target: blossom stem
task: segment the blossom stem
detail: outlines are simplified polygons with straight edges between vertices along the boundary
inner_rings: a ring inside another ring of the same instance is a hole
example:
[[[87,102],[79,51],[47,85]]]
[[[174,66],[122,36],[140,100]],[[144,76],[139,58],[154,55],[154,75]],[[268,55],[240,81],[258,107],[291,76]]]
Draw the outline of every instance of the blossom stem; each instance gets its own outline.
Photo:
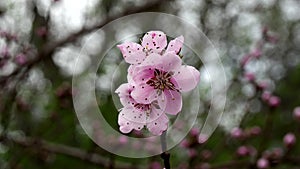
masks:
[[[161,142],[161,146],[162,150],[161,158],[163,159],[164,163],[164,165],[165,169],[170,169],[170,155],[167,151],[166,135],[166,131],[164,132],[163,132],[160,138]]]

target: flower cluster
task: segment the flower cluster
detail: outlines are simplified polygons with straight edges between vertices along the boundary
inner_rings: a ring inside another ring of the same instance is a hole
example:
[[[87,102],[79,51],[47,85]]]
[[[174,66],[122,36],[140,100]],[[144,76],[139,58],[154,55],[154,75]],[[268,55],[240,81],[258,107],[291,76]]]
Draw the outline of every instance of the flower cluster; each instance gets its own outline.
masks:
[[[172,40],[168,44],[166,34],[160,31],[148,31],[142,39],[141,45],[133,42],[126,42],[117,46],[120,50],[125,61],[130,64],[127,77],[128,83],[122,84],[116,89],[116,93],[119,95],[121,103],[124,107],[120,111],[118,119],[121,133],[128,133],[134,130],[142,130],[145,126],[153,135],[161,135],[168,127],[168,117],[166,114],[176,115],[182,110],[182,99],[181,92],[190,91],[196,87],[200,78],[200,73],[194,67],[182,64],[182,61],[179,55],[183,44],[184,38],[180,36]]]

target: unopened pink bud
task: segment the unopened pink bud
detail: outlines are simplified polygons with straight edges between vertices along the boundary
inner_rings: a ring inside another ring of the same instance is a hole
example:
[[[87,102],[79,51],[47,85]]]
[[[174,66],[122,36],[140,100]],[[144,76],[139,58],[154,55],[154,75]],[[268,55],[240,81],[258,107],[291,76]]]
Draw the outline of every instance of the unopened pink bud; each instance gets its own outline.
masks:
[[[259,88],[263,90],[267,88],[269,86],[267,82],[265,81],[261,82],[259,82],[258,85]]]
[[[231,137],[235,138],[240,139],[244,137],[244,133],[242,129],[237,127],[236,127],[232,129],[231,132]]]
[[[22,66],[26,64],[27,60],[26,55],[25,55],[22,53],[18,54],[15,58],[15,62],[19,65]]]
[[[43,26],[44,27],[41,27],[37,28],[36,33],[37,35],[41,37],[45,37],[46,36],[48,31],[47,32],[47,28]]]
[[[293,115],[296,120],[300,121],[300,107],[296,107],[294,110]]]
[[[249,153],[249,151],[247,147],[245,146],[241,146],[237,149],[236,154],[239,156],[247,156]]]
[[[250,129],[250,132],[251,136],[255,136],[260,135],[261,131],[261,128],[257,126],[253,127]]]
[[[9,51],[8,47],[4,47],[1,52],[0,57],[1,58],[8,59],[9,57]]]
[[[204,134],[200,134],[198,137],[198,142],[199,144],[203,144],[208,140],[208,136]]]
[[[275,96],[271,96],[269,99],[269,105],[272,107],[276,107],[280,105],[280,101],[281,102],[279,97]]]
[[[263,52],[259,49],[255,49],[251,54],[254,58],[258,58],[261,57],[262,53]]]
[[[255,79],[255,75],[252,73],[245,73],[244,75],[245,79],[247,79],[249,81],[254,81]]]
[[[184,148],[188,148],[189,146],[189,141],[186,139],[184,139],[180,144],[180,146]]]
[[[286,147],[290,148],[291,147],[294,145],[295,145],[296,141],[296,138],[294,134],[293,133],[289,133],[285,135],[283,139],[283,141]]]
[[[127,136],[122,135],[122,136],[119,137],[119,142],[122,146],[123,145],[128,143],[128,139]]]
[[[263,101],[268,102],[271,96],[271,93],[267,91],[265,91],[261,94],[263,95],[261,96]]]
[[[192,158],[197,156],[197,151],[194,149],[189,149],[188,151],[188,155],[191,159]]]
[[[201,150],[201,155],[202,159],[207,160],[211,158],[213,154],[212,153],[210,150],[203,150],[202,152]]]
[[[197,137],[199,133],[199,128],[195,127],[194,127],[190,130],[190,134],[194,137]]]
[[[249,54],[247,55],[245,55],[242,59],[240,63],[243,68],[250,60],[252,56]]]
[[[257,162],[257,168],[261,169],[265,169],[269,168],[269,161],[268,160],[264,158],[260,158]]]

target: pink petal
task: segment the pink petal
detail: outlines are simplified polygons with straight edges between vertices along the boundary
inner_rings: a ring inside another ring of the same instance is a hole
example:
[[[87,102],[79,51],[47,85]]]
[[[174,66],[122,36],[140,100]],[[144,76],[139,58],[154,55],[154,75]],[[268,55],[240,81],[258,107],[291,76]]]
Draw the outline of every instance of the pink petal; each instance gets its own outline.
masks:
[[[138,67],[154,65],[159,65],[163,62],[161,60],[162,56],[156,53],[151,53],[150,55],[146,57],[146,58],[140,66],[138,66]]]
[[[154,68],[151,66],[145,66],[141,67],[137,67],[133,73],[133,80],[137,85],[146,83],[148,80],[154,77]]]
[[[164,96],[163,99],[158,99],[158,101],[159,105],[164,104],[165,101],[166,103],[165,112],[172,115],[176,115],[177,114],[181,111],[182,107],[182,98],[180,93],[176,91],[170,90],[166,90],[163,92]]]
[[[151,105],[151,112],[147,118],[146,122],[149,123],[151,123],[155,121],[160,118],[163,114],[166,114],[163,112],[165,111],[156,106],[152,104]]]
[[[132,130],[134,129],[137,130],[141,130],[144,126],[146,123],[146,114],[143,112],[138,111],[133,107],[124,107],[119,114],[118,121],[119,127],[120,125],[120,131],[124,133],[128,133]]]
[[[136,103],[131,96],[131,94],[130,96],[132,89],[133,91],[133,86],[129,85],[131,84],[126,83],[121,85],[120,84],[119,88],[117,88],[115,92],[119,95],[121,103],[123,106],[132,105],[136,104]]]
[[[170,52],[166,53],[162,56],[155,53],[152,54],[147,57],[143,63],[138,66],[136,66],[136,70],[139,71],[145,69],[151,69],[152,67],[152,70],[157,69],[162,70],[168,72],[173,71],[179,69],[182,63],[182,61],[179,57],[178,55],[177,55],[173,52]]]
[[[135,86],[135,88],[132,92],[131,95],[135,101],[136,100],[139,103],[145,104],[149,104],[157,98],[158,96],[154,88],[150,86],[145,83]]]
[[[160,53],[167,45],[167,39],[165,33],[164,33],[160,31],[148,31],[144,36],[142,40],[142,45],[145,49],[150,51],[150,50],[155,52],[156,53]]]
[[[167,72],[173,71],[179,69],[182,63],[182,61],[179,57],[178,55],[177,55],[173,52],[170,52],[166,53],[162,56],[160,60],[161,60],[161,65],[159,65],[158,69],[163,70]]]
[[[166,51],[167,52],[173,51],[177,54],[179,53],[182,47],[184,41],[184,37],[182,36],[180,36],[176,38],[173,40],[169,42],[171,43],[169,43],[167,48]]]
[[[128,83],[134,86],[135,84],[134,79],[133,81],[134,72],[136,72],[136,65],[131,65],[129,66],[127,71],[128,71],[127,75],[127,79]]]
[[[174,84],[177,84],[179,90],[184,92],[189,91],[195,88],[199,82],[200,78],[200,73],[198,70],[191,66],[189,66],[183,65],[185,66],[181,66],[179,70],[177,70],[173,76],[174,81],[175,80]]]
[[[160,135],[165,131],[166,131],[168,127],[168,123],[169,119],[168,118],[161,110],[157,109],[154,108],[150,114],[148,121],[149,120],[146,125],[148,129],[152,134],[156,135]]]
[[[124,59],[127,63],[134,64],[138,64],[142,62],[146,57],[146,53],[143,51],[143,47],[140,45],[136,43],[130,42],[126,42],[120,45],[117,45],[117,46],[120,50],[124,58]]]

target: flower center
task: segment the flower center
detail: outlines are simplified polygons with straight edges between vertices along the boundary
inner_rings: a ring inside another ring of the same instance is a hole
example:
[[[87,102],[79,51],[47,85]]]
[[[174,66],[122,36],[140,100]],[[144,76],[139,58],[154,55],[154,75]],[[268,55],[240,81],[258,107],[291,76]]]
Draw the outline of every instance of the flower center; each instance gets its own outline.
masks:
[[[175,87],[175,85],[171,82],[171,78],[173,74],[172,72],[166,72],[156,69],[154,71],[154,77],[153,77],[145,83],[153,87],[155,88],[153,89],[157,89],[157,93],[160,95],[165,89],[167,90],[171,90],[178,91]]]
[[[135,108],[146,111],[149,110],[150,110],[150,104],[144,104],[136,103],[134,106]]]

